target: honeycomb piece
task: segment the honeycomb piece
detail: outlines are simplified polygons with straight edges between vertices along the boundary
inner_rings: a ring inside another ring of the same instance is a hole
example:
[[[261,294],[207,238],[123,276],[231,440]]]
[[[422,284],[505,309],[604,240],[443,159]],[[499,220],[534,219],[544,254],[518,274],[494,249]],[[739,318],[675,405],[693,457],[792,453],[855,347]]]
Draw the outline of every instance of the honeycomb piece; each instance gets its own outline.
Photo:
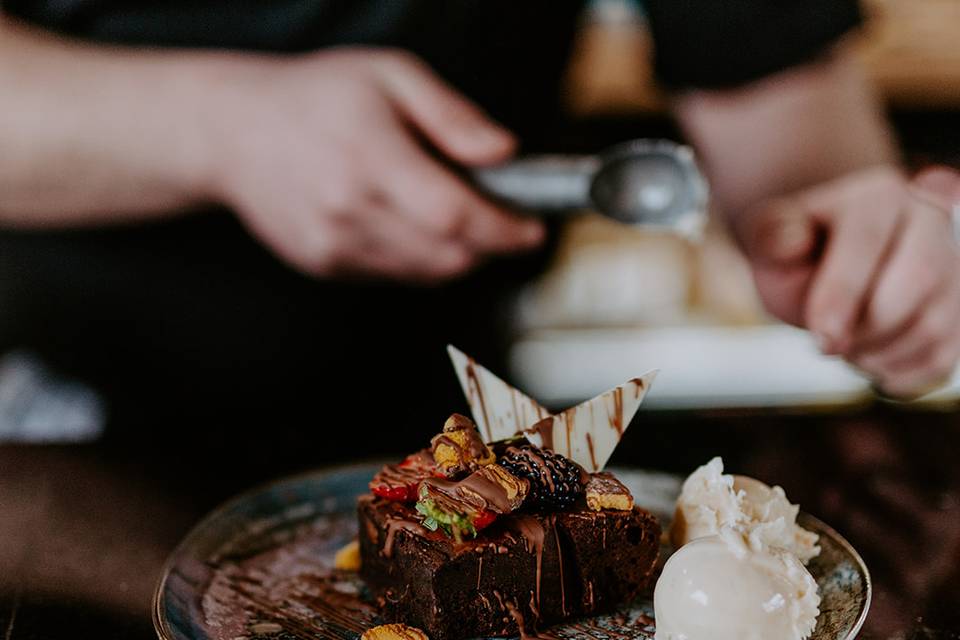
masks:
[[[454,478],[476,470],[495,461],[496,457],[483,442],[475,424],[468,418],[459,414],[452,414],[445,423],[443,432],[434,437],[431,442],[434,459],[440,472],[448,478]]]
[[[360,636],[360,640],[429,640],[428,636],[420,629],[399,623],[394,623],[377,626],[367,630]]]
[[[587,506],[594,511],[599,511],[604,509],[625,511],[633,509],[633,499],[628,489],[610,473],[596,473],[591,474],[585,489]]]

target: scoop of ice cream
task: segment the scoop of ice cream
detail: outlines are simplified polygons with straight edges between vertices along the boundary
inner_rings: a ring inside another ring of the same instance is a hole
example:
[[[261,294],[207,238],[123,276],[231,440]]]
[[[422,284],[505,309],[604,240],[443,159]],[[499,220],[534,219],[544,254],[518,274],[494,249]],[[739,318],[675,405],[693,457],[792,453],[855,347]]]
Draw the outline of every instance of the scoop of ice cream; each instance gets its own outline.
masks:
[[[655,588],[654,600],[656,624],[656,640],[805,640],[813,632],[818,614],[819,599],[816,582],[800,561],[790,552],[754,544],[746,534],[726,526],[719,534],[697,539],[679,549],[667,562]]]
[[[797,525],[796,521],[800,506],[790,503],[781,487],[777,486],[771,487],[758,480],[746,476],[734,475],[733,489],[742,499],[741,503],[745,514],[751,524],[750,535],[767,545],[782,548],[793,553],[805,564],[820,553],[820,548],[817,544],[819,536]]]
[[[723,461],[718,456],[691,474],[683,484],[670,533],[674,547],[679,548],[692,540],[717,534],[724,526],[737,528],[758,542],[794,553],[804,564],[819,553],[818,536],[795,524],[799,507],[789,502],[782,488],[769,486],[753,478],[723,474]]]

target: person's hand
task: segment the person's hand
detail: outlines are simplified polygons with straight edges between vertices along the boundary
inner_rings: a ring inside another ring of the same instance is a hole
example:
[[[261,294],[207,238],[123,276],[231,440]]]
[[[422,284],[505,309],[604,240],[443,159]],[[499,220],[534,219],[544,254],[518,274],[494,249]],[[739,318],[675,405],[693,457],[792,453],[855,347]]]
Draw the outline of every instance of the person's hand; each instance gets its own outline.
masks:
[[[208,127],[211,133],[212,197],[234,208],[248,229],[283,259],[303,272],[322,277],[357,275],[426,282],[441,280],[463,274],[485,256],[533,248],[543,239],[541,223],[522,218],[480,197],[445,164],[475,166],[506,160],[514,150],[513,136],[440,80],[425,65],[407,53],[373,49],[345,49],[292,58],[240,58],[225,65],[211,89],[216,99]]]
[[[931,179],[921,176],[913,185],[894,167],[879,167],[853,173],[827,184],[763,204],[734,225],[753,270],[758,291],[769,312],[785,321],[813,331],[825,353],[838,354],[871,377],[882,392],[897,397],[911,397],[936,388],[951,374],[960,358],[960,257],[947,204],[950,188],[960,197],[956,174],[938,174],[935,193],[930,193]]]

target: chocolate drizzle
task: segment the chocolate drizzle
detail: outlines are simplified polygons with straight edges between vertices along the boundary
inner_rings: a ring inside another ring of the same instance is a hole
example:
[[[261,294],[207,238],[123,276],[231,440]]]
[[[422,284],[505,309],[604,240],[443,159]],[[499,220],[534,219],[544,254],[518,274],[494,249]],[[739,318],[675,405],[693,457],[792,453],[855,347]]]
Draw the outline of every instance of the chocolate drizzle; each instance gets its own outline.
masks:
[[[507,611],[518,627],[521,640],[532,640],[538,637],[535,633],[531,635],[527,631],[525,627],[525,621],[522,613],[515,603],[506,598],[498,591],[494,590],[494,594],[503,610]]]
[[[421,524],[409,518],[401,517],[392,517],[386,520],[386,530],[385,539],[382,551],[383,555],[388,558],[392,556],[393,548],[396,535],[399,531],[405,531],[415,535],[425,535],[429,532]]]
[[[622,436],[624,430],[623,419],[623,387],[619,387],[613,390],[612,397],[614,409],[608,415],[611,427],[617,431],[618,435]]]
[[[508,528],[520,535],[524,542],[526,551],[534,553],[536,564],[535,595],[535,601],[539,609],[542,569],[543,546],[546,533],[538,518],[523,514],[517,514],[505,523]],[[555,526],[552,514],[549,518],[552,526]]]
[[[535,435],[539,436],[542,448],[554,449],[554,430],[555,416],[548,416],[541,419],[534,424],[522,431],[523,434]]]
[[[492,430],[492,426],[489,419],[483,389],[479,378],[475,369],[476,363],[472,358],[469,358],[465,369],[465,373],[469,390],[472,397],[476,399],[476,403],[480,406],[483,417],[483,424],[485,432],[485,441],[489,442],[493,440]],[[474,405],[473,401],[469,404]]]
[[[598,468],[596,460],[593,442],[593,439],[590,433],[586,433],[585,436],[589,452],[591,462],[593,470]]]
[[[434,463],[431,451],[426,448],[412,455],[403,463],[399,464],[385,465],[374,477],[370,484],[371,488],[378,485],[384,485],[392,487],[404,486],[418,483],[430,474],[429,470]]]
[[[560,536],[556,533],[555,516],[550,515],[549,520],[553,531],[556,544],[559,573],[559,578],[561,597],[561,611],[563,616],[569,615],[566,604],[565,584],[563,562],[563,555],[560,543]]]

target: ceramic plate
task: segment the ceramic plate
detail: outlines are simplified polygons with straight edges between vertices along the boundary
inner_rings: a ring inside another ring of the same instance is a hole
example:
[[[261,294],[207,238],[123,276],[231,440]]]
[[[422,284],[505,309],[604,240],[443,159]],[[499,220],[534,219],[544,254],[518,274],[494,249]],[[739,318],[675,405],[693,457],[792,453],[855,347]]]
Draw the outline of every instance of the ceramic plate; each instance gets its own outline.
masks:
[[[154,618],[156,631],[162,640],[305,640],[310,639],[355,640],[362,631],[381,622],[374,608],[363,600],[363,584],[352,574],[333,570],[334,553],[356,536],[355,502],[380,464],[346,467],[285,479],[240,496],[211,513],[185,539],[168,559],[155,595]],[[840,535],[814,518],[801,513],[802,525],[820,534],[821,555],[808,566],[820,586],[821,612],[813,640],[843,640],[855,637],[866,617],[871,595],[869,572],[858,554]],[[654,629],[652,600],[642,598],[617,612],[550,628],[549,635],[566,640],[652,638]],[[632,470],[615,471],[630,488],[638,504],[655,513],[666,527],[681,480],[675,476]]]

